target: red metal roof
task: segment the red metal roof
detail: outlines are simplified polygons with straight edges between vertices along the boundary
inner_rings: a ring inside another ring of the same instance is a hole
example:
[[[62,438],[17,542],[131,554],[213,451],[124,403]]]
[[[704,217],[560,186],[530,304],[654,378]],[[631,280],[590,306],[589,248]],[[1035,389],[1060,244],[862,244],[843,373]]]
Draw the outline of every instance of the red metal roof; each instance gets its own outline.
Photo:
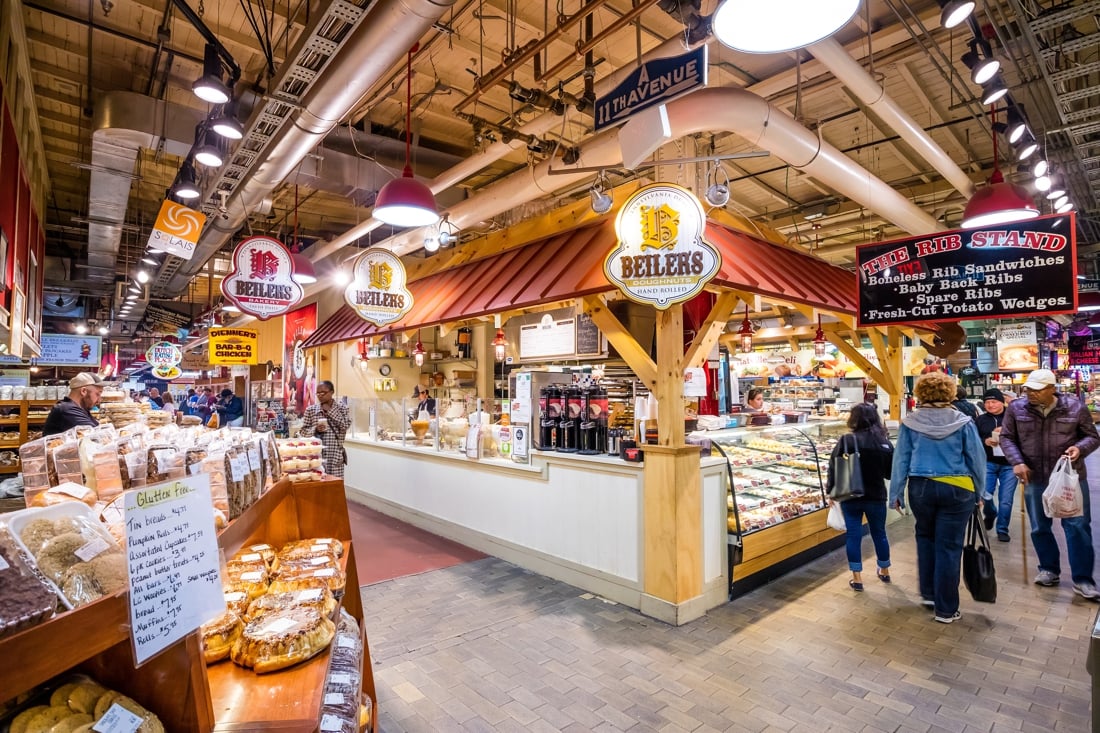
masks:
[[[611,219],[547,237],[543,240],[412,282],[408,286],[413,296],[413,307],[400,323],[381,329],[359,318],[346,303],[302,344],[312,347],[386,333],[436,325],[613,290],[603,271],[604,259],[617,243]],[[856,275],[813,257],[710,223],[707,228],[708,240],[721,251],[724,264],[712,283],[848,314],[856,313]]]

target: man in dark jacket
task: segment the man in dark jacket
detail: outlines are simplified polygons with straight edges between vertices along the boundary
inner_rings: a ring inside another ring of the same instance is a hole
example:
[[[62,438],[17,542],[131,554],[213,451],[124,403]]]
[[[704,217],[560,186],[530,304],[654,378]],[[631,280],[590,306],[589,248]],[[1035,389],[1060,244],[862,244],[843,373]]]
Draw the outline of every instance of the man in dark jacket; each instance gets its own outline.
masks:
[[[1086,599],[1100,600],[1093,576],[1095,557],[1092,539],[1090,501],[1084,458],[1100,446],[1100,437],[1086,407],[1075,397],[1057,392],[1057,379],[1050,370],[1040,369],[1032,372],[1022,388],[1027,398],[1015,400],[1006,411],[999,442],[1017,477],[1025,486],[1024,498],[1031,525],[1031,536],[1038,558],[1039,571],[1033,581],[1040,586],[1057,586],[1060,581],[1060,552],[1052,530],[1053,523],[1043,510],[1042,495],[1057,461],[1063,454],[1069,458],[1078,474],[1083,497],[1083,516],[1061,519],[1073,581],[1073,590]]]
[[[956,397],[952,404],[955,408],[972,419],[976,420],[978,416],[977,408],[968,400],[966,390],[961,386],[957,386]]]
[[[244,409],[242,399],[238,397],[229,389],[223,389],[220,394],[220,398],[215,407],[219,414],[220,421],[223,426],[239,427],[243,425]]]
[[[997,388],[986,390],[982,397],[985,411],[975,422],[986,453],[986,480],[983,494],[985,526],[990,531],[995,525],[999,541],[1010,542],[1009,527],[1015,492],[1018,482],[1013,469],[1000,446],[1000,436],[1006,409],[1004,394]]]
[[[70,394],[54,405],[47,417],[43,430],[43,435],[48,436],[62,433],[71,428],[79,426],[98,426],[98,422],[89,411],[99,402],[103,388],[103,381],[97,374],[84,372],[79,374],[69,382]]]

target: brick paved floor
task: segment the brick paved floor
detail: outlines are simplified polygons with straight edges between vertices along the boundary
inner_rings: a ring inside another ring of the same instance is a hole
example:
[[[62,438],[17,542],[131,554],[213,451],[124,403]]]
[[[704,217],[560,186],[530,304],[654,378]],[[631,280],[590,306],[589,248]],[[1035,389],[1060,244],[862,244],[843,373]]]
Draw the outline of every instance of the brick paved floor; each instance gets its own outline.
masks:
[[[632,731],[697,731],[888,731],[962,733],[998,731],[1087,732],[1090,724],[1090,678],[1085,668],[1089,634],[1099,605],[1073,595],[1067,573],[1058,589],[1031,585],[1035,562],[1014,521],[1011,544],[993,542],[999,578],[999,599],[996,605],[975,604],[963,590],[962,620],[950,626],[931,622],[931,612],[918,605],[911,517],[890,526],[894,583],[888,586],[874,579],[870,539],[864,540],[866,593],[851,592],[842,549],[677,629],[492,557],[372,585],[362,590],[380,704],[381,731]]]

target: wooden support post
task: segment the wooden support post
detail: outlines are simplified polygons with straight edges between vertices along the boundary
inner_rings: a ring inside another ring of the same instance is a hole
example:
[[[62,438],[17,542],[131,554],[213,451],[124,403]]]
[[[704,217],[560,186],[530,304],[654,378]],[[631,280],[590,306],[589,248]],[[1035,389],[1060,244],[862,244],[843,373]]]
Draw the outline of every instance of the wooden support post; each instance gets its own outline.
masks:
[[[900,420],[902,416],[901,402],[904,392],[904,384],[902,334],[902,329],[892,327],[887,329],[887,358],[889,362],[891,374],[894,375],[896,390],[887,390],[890,394],[890,402],[889,415],[891,419]]]

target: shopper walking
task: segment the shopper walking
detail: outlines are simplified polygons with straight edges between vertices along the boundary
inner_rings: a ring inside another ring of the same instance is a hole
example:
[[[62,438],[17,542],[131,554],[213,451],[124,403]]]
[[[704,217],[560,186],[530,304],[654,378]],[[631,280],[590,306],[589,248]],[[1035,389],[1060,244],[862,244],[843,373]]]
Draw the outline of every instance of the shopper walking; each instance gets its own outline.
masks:
[[[976,420],[978,416],[978,411],[974,404],[967,399],[967,391],[961,386],[957,386],[955,399],[952,404],[958,410],[969,417]]]
[[[331,476],[343,477],[346,458],[343,445],[350,422],[350,413],[346,406],[334,400],[334,384],[326,380],[318,383],[316,393],[318,401],[306,408],[303,414],[301,433],[305,435],[316,435],[322,442],[322,461],[325,473]]]
[[[986,452],[986,475],[983,494],[983,513],[986,530],[992,530],[995,524],[998,539],[1003,542],[1010,542],[1009,527],[1017,482],[1017,478],[1000,445],[1000,438],[1006,407],[1004,395],[999,389],[991,388],[982,395],[985,412],[977,418],[976,424]]]
[[[951,406],[956,394],[955,379],[942,372],[930,372],[918,377],[914,390],[918,405],[916,410],[904,418],[900,427],[891,474],[890,504],[900,510],[904,505],[903,494],[907,482],[909,501],[915,520],[919,591],[924,605],[934,608],[934,621],[951,623],[961,617],[959,609],[959,584],[961,557],[967,522],[976,505],[977,495],[985,480],[985,456],[974,421]]]
[[[887,509],[887,490],[886,481],[890,476],[893,448],[873,402],[853,405],[847,424],[851,432],[845,435],[833,450],[833,458],[845,448],[850,451],[854,445],[858,450],[860,468],[865,494],[859,498],[851,498],[840,502],[846,529],[846,551],[849,569],[853,573],[848,585],[857,592],[863,591],[862,570],[862,523],[865,516],[876,554],[877,576],[883,583],[890,583],[890,550],[885,528]],[[830,491],[834,485],[832,470],[833,461],[830,459],[827,487]]]
[[[999,442],[1016,476],[1024,485],[1024,502],[1030,522],[1032,540],[1038,559],[1038,572],[1033,582],[1044,587],[1059,585],[1061,569],[1059,548],[1053,532],[1053,521],[1043,512],[1042,495],[1056,462],[1063,454],[1069,458],[1078,474],[1083,498],[1083,516],[1060,519],[1064,532],[1074,591],[1086,599],[1100,600],[1094,579],[1095,552],[1092,539],[1090,501],[1084,458],[1100,446],[1100,437],[1085,405],[1075,397],[1058,392],[1056,376],[1051,370],[1041,369],[1032,372],[1022,387],[1027,398],[1014,401],[1006,411]]]

